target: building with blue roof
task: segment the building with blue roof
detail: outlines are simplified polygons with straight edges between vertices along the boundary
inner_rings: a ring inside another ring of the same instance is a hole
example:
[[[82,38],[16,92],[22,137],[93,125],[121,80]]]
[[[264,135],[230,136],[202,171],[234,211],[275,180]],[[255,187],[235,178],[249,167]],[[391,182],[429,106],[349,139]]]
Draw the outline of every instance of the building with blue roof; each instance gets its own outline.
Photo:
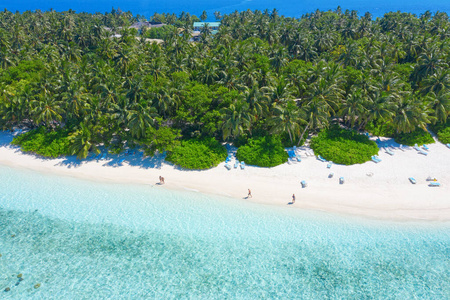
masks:
[[[211,30],[213,34],[217,32],[221,23],[219,22],[194,22],[193,26],[194,28],[194,32],[196,31],[200,32],[205,25],[207,25]]]

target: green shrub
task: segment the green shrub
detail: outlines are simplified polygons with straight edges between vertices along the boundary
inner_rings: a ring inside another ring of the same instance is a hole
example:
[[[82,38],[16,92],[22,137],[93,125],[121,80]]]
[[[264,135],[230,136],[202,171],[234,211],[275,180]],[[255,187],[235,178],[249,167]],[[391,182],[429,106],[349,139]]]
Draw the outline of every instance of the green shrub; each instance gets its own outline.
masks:
[[[208,169],[217,166],[220,162],[225,160],[227,155],[226,149],[218,141],[213,138],[197,140],[187,140],[181,141],[181,144],[173,148],[171,152],[168,153],[166,160],[186,169]]]
[[[437,135],[440,142],[446,144],[450,143],[450,119],[448,119],[446,123],[438,123],[434,125],[431,125],[430,127]]]
[[[446,144],[450,143],[450,126],[444,129],[439,131],[437,134],[439,141],[445,144]]]
[[[430,133],[420,128],[419,128],[409,133],[394,134],[394,138],[397,143],[412,146],[416,144],[420,145],[425,144],[433,143],[435,142],[433,138]]]
[[[388,137],[393,137],[395,134],[395,129],[392,124],[387,123],[383,123],[373,122],[372,123],[368,123],[365,128],[368,132],[375,136]]]
[[[254,165],[262,167],[273,167],[285,163],[288,159],[288,154],[284,149],[281,140],[280,136],[264,136],[266,137],[261,137],[249,139],[246,145],[239,147],[237,153],[237,158],[240,160],[245,162],[250,165]]]
[[[338,164],[350,165],[354,164],[363,163],[370,160],[372,156],[378,153],[379,149],[375,142],[370,140],[367,136],[359,134],[355,131],[351,130],[342,129],[338,127],[334,127],[320,132],[317,137],[311,138],[311,147],[317,155],[320,155],[326,159],[334,162]]]
[[[68,130],[64,130],[48,131],[42,127],[41,128],[34,130],[29,131],[25,133],[15,137],[12,142],[13,145],[17,145],[21,147],[23,151],[35,153],[42,156],[47,157],[55,158],[64,155],[69,155],[69,151],[70,143],[68,138],[69,132]]]

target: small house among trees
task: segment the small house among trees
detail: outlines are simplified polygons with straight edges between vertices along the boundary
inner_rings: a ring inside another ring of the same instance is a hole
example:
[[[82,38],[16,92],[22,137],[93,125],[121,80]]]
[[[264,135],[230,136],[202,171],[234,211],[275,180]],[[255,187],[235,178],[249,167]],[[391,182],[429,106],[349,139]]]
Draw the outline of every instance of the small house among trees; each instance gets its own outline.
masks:
[[[208,27],[211,31],[212,34],[215,34],[218,30],[221,23],[219,22],[194,22],[193,26],[194,28],[194,32],[199,32],[206,27]]]

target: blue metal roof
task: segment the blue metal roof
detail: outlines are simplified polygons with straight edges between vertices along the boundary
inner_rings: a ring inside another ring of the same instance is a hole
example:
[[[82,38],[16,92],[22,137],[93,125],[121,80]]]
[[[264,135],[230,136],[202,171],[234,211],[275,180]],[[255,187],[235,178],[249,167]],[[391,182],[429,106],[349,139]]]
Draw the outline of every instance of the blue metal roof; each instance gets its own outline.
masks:
[[[205,26],[206,23],[209,27],[219,27],[221,23],[222,22],[194,22],[193,26],[196,27],[201,27]]]

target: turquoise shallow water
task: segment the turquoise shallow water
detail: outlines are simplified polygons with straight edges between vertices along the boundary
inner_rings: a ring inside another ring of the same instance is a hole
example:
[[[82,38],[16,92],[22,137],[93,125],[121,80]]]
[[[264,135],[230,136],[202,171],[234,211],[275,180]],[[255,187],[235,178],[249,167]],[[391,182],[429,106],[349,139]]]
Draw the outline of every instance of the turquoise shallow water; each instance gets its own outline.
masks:
[[[422,224],[373,221],[321,213],[298,211],[288,207],[273,207],[253,204],[231,199],[213,198],[197,193],[168,191],[158,187],[94,183],[71,178],[60,178],[29,171],[0,167],[0,298],[5,299],[136,299],[145,298],[243,299],[266,298],[341,299],[450,299],[450,224]],[[18,273],[23,273],[22,282],[17,279]],[[42,285],[37,289],[32,287],[37,283]],[[11,287],[9,292],[1,292],[7,287]]]

